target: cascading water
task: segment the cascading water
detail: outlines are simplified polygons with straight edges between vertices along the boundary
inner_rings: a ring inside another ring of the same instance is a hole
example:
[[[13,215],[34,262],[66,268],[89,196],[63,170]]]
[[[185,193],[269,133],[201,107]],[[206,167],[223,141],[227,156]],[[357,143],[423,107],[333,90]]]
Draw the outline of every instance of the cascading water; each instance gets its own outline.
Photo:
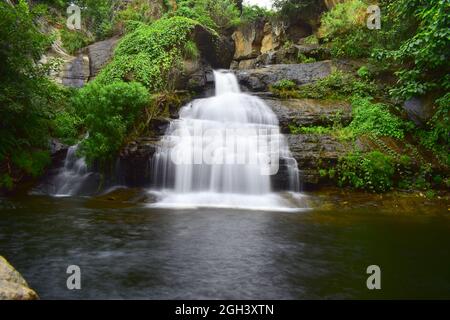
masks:
[[[84,158],[78,157],[76,153],[79,145],[69,147],[67,153],[63,167],[59,169],[59,173],[52,179],[52,187],[49,193],[55,196],[70,196],[77,195],[80,191],[88,178],[91,174],[88,170],[88,168]]]
[[[286,177],[289,186],[287,191],[299,192],[299,178],[296,160],[292,158],[287,144],[279,129],[277,116],[261,99],[241,92],[235,74],[223,71],[215,71],[216,94],[212,97],[193,101],[180,110],[180,119],[172,122],[165,135],[158,150],[151,161],[154,174],[153,188],[160,192],[151,191],[159,195],[159,201],[153,206],[184,207],[223,207],[268,210],[289,209],[293,207],[286,199],[272,191],[271,176],[277,173],[279,160],[284,159],[287,164]]]

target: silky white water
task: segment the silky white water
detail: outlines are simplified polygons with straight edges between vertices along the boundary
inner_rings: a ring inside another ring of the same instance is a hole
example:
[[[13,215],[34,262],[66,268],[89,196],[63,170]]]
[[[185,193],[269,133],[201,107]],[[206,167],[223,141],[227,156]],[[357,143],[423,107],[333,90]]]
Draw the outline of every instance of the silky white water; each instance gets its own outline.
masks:
[[[156,206],[169,207],[225,207],[263,210],[286,209],[292,208],[288,201],[272,191],[271,178],[278,173],[279,159],[283,158],[288,165],[285,176],[287,187],[285,191],[299,192],[299,178],[296,160],[292,158],[284,136],[280,133],[277,116],[261,99],[241,92],[235,74],[223,71],[214,71],[216,89],[215,96],[208,98],[195,100],[182,108],[179,119],[172,122],[165,135],[158,150],[152,160],[152,166],[154,179],[153,186],[159,199]]]
[[[62,197],[67,196],[72,196],[77,194],[83,186],[83,184],[89,176],[90,172],[88,171],[88,167],[83,157],[78,157],[76,153],[78,148],[78,144],[73,146],[69,147],[64,163],[63,167],[59,169],[59,173],[53,178],[52,183],[52,189],[50,193],[54,196],[58,196]]]

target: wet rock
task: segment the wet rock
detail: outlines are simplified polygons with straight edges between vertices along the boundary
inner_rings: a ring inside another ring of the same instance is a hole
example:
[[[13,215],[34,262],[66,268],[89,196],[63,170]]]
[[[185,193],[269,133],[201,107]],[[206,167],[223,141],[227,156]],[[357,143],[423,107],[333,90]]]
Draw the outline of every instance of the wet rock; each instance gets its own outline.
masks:
[[[151,168],[151,160],[158,147],[159,142],[159,138],[151,137],[141,137],[134,141],[124,148],[119,157],[116,167],[116,178],[121,185],[125,185],[131,187],[144,187],[148,186],[151,180],[152,171]]]
[[[64,63],[59,76],[61,83],[66,86],[70,87],[79,88],[84,86],[88,81],[90,77],[89,57],[84,54],[78,54],[77,56],[69,60]]]
[[[339,158],[349,152],[350,147],[340,142],[335,138],[329,135],[308,134],[292,135],[286,135],[287,141],[293,156],[297,161],[301,176],[301,181],[306,189],[313,188],[320,183],[320,169],[329,169],[335,167]]]
[[[289,125],[293,124],[299,126],[332,126],[336,121],[345,126],[349,124],[351,120],[351,105],[345,102],[331,101],[326,101],[307,99],[290,99],[284,100],[262,97],[264,100],[271,108],[277,116],[279,120],[281,131],[284,133],[290,133]]]
[[[212,68],[217,69],[223,68],[228,69],[232,61],[235,50],[234,42],[227,38],[223,36],[219,37],[217,35],[213,34],[207,29],[199,25],[194,28],[192,37],[198,48],[200,52],[201,58],[205,60]]]
[[[404,102],[403,107],[406,112],[408,116],[415,124],[423,127],[432,116],[434,112],[433,105],[425,102],[421,98],[414,97]]]
[[[277,81],[285,79],[294,81],[296,84],[301,85],[313,82],[326,77],[332,72],[332,65],[331,61],[322,61],[318,62],[305,64],[287,64],[271,65],[258,69],[240,70],[236,72],[237,77],[240,84],[251,91],[268,91],[269,86],[277,82]]]
[[[106,64],[110,61],[113,56],[115,48],[120,38],[118,37],[114,37],[98,42],[92,44],[87,47],[88,57],[89,55],[90,75],[91,79],[95,77]]]
[[[11,266],[6,259],[0,256],[0,300],[35,300],[39,299],[39,298],[35,291],[30,288],[24,278],[20,274],[20,273]]]

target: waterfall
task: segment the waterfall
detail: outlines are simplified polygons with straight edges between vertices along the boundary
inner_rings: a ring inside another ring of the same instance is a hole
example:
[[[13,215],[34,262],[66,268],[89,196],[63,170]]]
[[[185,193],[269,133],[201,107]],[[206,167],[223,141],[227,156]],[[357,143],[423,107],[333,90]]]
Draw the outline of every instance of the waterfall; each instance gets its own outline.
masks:
[[[52,183],[52,190],[49,192],[54,196],[70,196],[77,195],[82,189],[84,184],[88,178],[91,174],[88,170],[88,168],[84,158],[78,157],[76,153],[79,145],[69,147],[66,157],[64,161],[64,166],[60,168],[58,174],[53,178]]]
[[[288,182],[287,191],[299,192],[299,178],[296,160],[292,158],[286,140],[280,132],[277,116],[260,98],[241,92],[235,75],[225,71],[214,71],[216,90],[214,97],[195,100],[180,109],[180,118],[172,122],[162,140],[159,148],[152,159],[153,181],[153,192],[160,196],[156,206],[204,207],[234,207],[256,209],[275,209],[288,206],[283,198],[272,191],[271,178],[279,172],[280,159],[284,159],[284,177]]]

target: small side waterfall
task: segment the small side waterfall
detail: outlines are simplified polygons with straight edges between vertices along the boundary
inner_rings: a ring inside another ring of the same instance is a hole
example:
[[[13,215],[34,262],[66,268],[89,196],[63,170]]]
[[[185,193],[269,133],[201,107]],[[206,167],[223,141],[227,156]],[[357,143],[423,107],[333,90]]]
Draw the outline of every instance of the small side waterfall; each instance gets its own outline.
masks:
[[[59,169],[59,173],[52,179],[52,189],[50,192],[51,195],[56,196],[70,196],[77,195],[80,191],[88,178],[91,174],[88,170],[88,168],[84,158],[77,157],[76,153],[79,145],[69,147],[67,153],[63,167]]]
[[[215,71],[216,95],[212,97],[193,101],[180,110],[180,119],[172,122],[161,142],[161,146],[152,159],[153,180],[153,189],[159,191],[160,200],[155,206],[203,207],[233,207],[272,210],[282,208],[291,208],[282,197],[272,191],[271,176],[277,174],[281,158],[289,165],[284,169],[288,185],[287,191],[299,192],[299,178],[296,160],[292,158],[285,137],[280,133],[277,116],[261,99],[241,92],[235,75],[225,71]]]

